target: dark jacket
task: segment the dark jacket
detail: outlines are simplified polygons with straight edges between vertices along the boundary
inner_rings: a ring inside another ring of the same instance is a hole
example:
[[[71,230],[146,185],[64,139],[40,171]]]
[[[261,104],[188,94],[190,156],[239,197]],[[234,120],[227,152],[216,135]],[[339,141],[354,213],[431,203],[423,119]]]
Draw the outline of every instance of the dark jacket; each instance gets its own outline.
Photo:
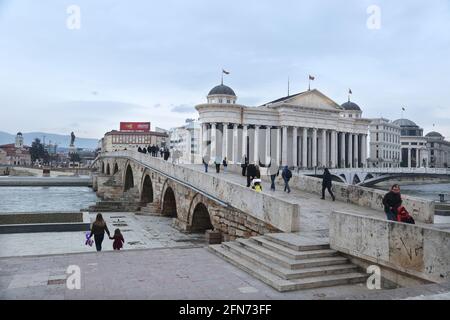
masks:
[[[95,223],[95,222],[92,224],[91,231],[91,235],[102,235],[105,231],[110,237],[110,233],[107,227],[106,222],[104,226],[101,226]]]
[[[254,164],[250,164],[249,166],[248,164],[247,171],[247,176],[250,177],[256,177],[257,175],[257,170],[255,165]]]
[[[332,185],[332,177],[330,173],[331,172],[325,172],[323,176],[322,185],[324,187],[331,187]]]
[[[292,172],[286,167],[285,167],[282,172],[282,178],[287,181],[289,181],[290,180],[292,176]]]
[[[390,212],[392,207],[392,209],[393,213],[397,213],[397,211],[398,207],[402,204],[401,195],[400,193],[395,193],[391,191],[384,196],[383,201],[384,209],[386,213]]]

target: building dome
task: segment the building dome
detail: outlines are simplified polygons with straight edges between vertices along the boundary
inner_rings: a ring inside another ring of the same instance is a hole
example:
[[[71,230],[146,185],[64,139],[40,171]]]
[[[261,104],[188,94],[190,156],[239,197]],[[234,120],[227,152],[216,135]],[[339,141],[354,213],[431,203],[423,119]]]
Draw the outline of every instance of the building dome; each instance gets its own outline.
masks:
[[[222,84],[215,87],[210,91],[208,95],[223,95],[236,96],[235,92],[229,87],[225,85]]]
[[[22,134],[23,133],[19,132],[18,131],[17,136],[22,136]]]
[[[341,105],[342,108],[347,111],[361,111],[361,109],[356,103],[349,101]]]
[[[440,133],[433,131],[431,132],[426,135],[426,137],[435,138],[443,138],[443,137]]]
[[[418,127],[413,121],[406,119],[399,119],[393,122],[393,123],[401,127]]]

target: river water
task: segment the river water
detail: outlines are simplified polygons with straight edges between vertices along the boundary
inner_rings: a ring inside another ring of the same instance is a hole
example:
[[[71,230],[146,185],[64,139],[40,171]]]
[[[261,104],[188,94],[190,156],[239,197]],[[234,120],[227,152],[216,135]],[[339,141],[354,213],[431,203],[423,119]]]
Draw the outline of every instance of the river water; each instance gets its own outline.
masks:
[[[439,194],[445,194],[445,199],[450,201],[450,183],[444,183],[440,184],[433,184],[411,185],[401,185],[401,193],[403,194],[421,198],[431,200],[439,200]],[[390,189],[388,187],[378,188],[379,189],[386,190]]]
[[[90,187],[0,187],[0,213],[11,212],[22,212],[63,211],[78,211],[96,203],[98,199],[95,192]]]

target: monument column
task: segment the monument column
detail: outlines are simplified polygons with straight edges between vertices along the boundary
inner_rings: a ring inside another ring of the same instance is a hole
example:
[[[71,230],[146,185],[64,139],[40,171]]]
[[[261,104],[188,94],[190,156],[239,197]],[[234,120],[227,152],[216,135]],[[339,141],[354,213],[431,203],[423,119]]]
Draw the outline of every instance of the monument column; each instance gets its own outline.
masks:
[[[208,137],[208,132],[207,125],[208,124],[204,123],[202,125],[202,135],[201,152],[202,160],[204,156],[207,155]]]
[[[327,131],[324,129],[322,129],[322,148],[321,163],[323,167],[327,167]]]
[[[235,163],[235,164],[239,162],[238,155],[238,126],[237,124],[233,124],[233,138],[232,159],[233,163]]]
[[[277,166],[279,166],[281,162],[280,154],[281,148],[281,132],[279,126],[276,130],[276,160]]]
[[[346,155],[345,150],[346,150],[345,146],[346,138],[346,134],[345,132],[341,132],[341,161],[340,168],[346,168]]]
[[[348,156],[349,168],[353,168],[353,134],[351,133],[349,133],[348,144]]]
[[[297,160],[298,156],[298,148],[297,141],[298,131],[297,127],[293,127],[293,166],[296,167],[298,166]]]
[[[317,165],[317,128],[313,128],[312,143],[312,167],[316,167]]]
[[[282,129],[283,129],[282,144],[282,166],[286,166],[288,165],[287,156],[287,143],[288,133],[287,135],[288,130],[287,126],[283,126]]]
[[[411,157],[411,149],[412,148],[408,147],[408,168],[411,168],[412,164]]]
[[[302,167],[306,169],[308,167],[307,162],[307,147],[308,143],[307,142],[308,128],[303,128],[302,145]]]
[[[247,125],[243,125],[242,134],[242,158],[241,156],[242,160],[245,155],[248,159],[248,161],[250,161],[249,156],[247,153],[247,143],[248,127]]]
[[[224,123],[223,126],[223,137],[222,142],[223,140],[222,155],[222,159],[227,158],[227,160],[229,160],[228,157],[228,123]]]
[[[255,125],[254,136],[254,161],[255,165],[258,165],[259,163],[259,126]]]
[[[265,133],[266,133],[265,140],[265,151],[266,149],[264,163],[265,165],[269,165],[269,161],[271,154],[271,128],[270,126],[266,126]]]
[[[358,168],[359,168],[359,135],[357,134],[353,137],[355,137],[355,143],[354,141],[355,151],[355,156],[354,154],[355,162],[355,167]]]
[[[334,129],[331,133],[331,168],[336,168],[337,166],[337,133]]]
[[[214,162],[217,154],[216,153],[216,141],[217,143],[216,134],[216,123],[212,123],[211,126],[211,161]]]
[[[365,135],[362,135],[361,150],[362,148],[362,157],[361,161],[363,164],[363,168],[366,168],[367,166],[367,135],[363,134]]]

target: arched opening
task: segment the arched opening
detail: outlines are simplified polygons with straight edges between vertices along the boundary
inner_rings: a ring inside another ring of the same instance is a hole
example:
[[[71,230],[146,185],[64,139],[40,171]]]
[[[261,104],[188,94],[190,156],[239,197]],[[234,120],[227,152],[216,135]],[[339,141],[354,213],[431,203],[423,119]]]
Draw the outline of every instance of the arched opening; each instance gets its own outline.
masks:
[[[144,179],[142,191],[141,200],[144,203],[152,203],[153,201],[153,193],[152,182],[149,175],[146,175]]]
[[[172,188],[168,187],[164,195],[163,202],[162,210],[162,214],[163,216],[172,217],[177,217],[177,212],[175,196],[173,191]]]
[[[369,175],[368,173],[365,180],[373,179],[375,177],[373,175],[369,173]]]
[[[119,171],[118,166],[118,165],[116,162],[114,166],[113,174],[115,174]]]
[[[208,210],[204,204],[202,203],[198,203],[195,208],[193,212],[191,231],[197,233],[205,232],[206,230],[213,229],[213,228]]]
[[[125,187],[124,191],[128,191],[130,189],[134,187],[134,182],[133,173],[130,165],[128,165],[127,168],[125,178]]]
[[[106,174],[109,175],[110,175],[110,166],[108,162],[106,169]]]
[[[355,185],[360,183],[361,182],[358,176],[359,175],[355,175],[353,179],[353,184]]]
[[[102,162],[101,173],[104,174],[105,172],[105,167],[104,162]]]

